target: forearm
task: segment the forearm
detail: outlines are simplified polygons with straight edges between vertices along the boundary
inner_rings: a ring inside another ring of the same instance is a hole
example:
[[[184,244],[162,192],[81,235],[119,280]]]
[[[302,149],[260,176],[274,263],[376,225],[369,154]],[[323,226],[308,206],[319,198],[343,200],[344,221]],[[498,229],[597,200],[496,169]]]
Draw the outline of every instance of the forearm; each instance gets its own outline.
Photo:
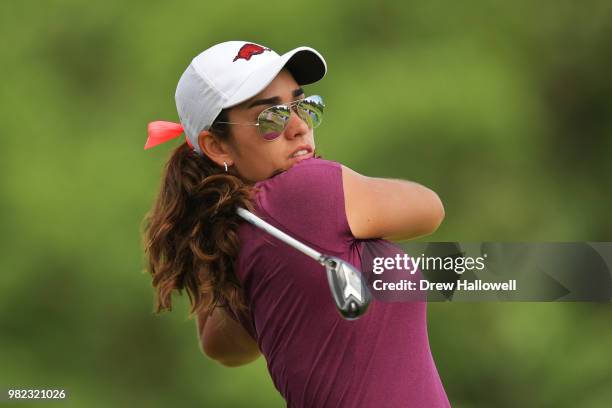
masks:
[[[203,353],[210,358],[215,360],[226,366],[234,367],[250,363],[259,357],[260,352],[256,342],[244,329],[240,324],[233,319],[225,312],[223,308],[215,308],[212,314],[206,319],[198,317],[199,336]]]

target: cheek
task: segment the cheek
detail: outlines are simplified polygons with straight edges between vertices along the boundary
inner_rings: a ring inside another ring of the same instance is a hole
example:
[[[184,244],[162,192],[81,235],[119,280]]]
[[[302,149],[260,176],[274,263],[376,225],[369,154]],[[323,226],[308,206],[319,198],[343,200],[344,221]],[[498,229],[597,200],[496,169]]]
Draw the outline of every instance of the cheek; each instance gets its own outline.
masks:
[[[263,140],[259,134],[255,132],[245,132],[237,136],[237,140],[238,144],[236,153],[234,157],[234,163],[237,170],[241,177],[251,181],[258,181],[266,179],[270,177],[280,169],[285,170],[289,161],[287,155],[290,148],[282,137],[277,140],[271,142]],[[309,143],[313,143],[312,138],[309,138]]]
[[[251,148],[251,150],[241,152],[240,156],[236,158],[235,162],[236,168],[241,176],[246,179],[253,181],[260,181],[270,177],[272,173],[276,170],[280,162],[270,150],[265,148],[265,145]]]

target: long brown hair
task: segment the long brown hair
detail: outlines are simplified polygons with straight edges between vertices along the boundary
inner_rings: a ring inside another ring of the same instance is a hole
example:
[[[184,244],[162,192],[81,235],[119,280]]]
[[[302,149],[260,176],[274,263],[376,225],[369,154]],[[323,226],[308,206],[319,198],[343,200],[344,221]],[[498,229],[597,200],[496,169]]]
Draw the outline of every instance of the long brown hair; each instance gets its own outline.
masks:
[[[152,208],[145,216],[143,232],[149,270],[152,276],[157,298],[155,311],[172,310],[172,294],[175,289],[181,294],[186,289],[191,304],[190,313],[211,312],[216,304],[226,302],[237,311],[244,311],[246,307],[240,282],[235,275],[234,266],[239,250],[238,228],[241,222],[236,213],[237,206],[253,210],[251,200],[254,189],[238,177],[229,173],[205,155],[199,155],[185,143],[174,150],[164,169],[159,193]],[[226,125],[215,124],[211,129],[219,139],[231,142],[232,135]],[[227,121],[227,111],[222,111],[216,121]]]

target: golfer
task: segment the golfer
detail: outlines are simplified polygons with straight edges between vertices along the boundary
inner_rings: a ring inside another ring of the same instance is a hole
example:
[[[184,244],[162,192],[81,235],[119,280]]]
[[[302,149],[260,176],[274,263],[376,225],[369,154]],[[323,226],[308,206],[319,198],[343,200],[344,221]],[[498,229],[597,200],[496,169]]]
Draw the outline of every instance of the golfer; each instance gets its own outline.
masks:
[[[157,299],[156,311],[172,310],[171,293],[186,291],[197,320],[198,337],[204,354],[228,367],[244,365],[264,355],[273,382],[290,407],[446,407],[450,405],[429,349],[425,302],[394,302],[374,297],[366,313],[357,320],[345,320],[335,308],[324,269],[315,261],[239,217],[235,211],[241,206],[313,249],[345,260],[364,272],[372,269],[363,256],[395,256],[403,251],[389,241],[413,238],[434,232],[445,216],[441,202],[435,192],[414,182],[363,176],[335,161],[317,157],[314,130],[322,122],[326,103],[322,96],[308,94],[303,87],[324,78],[327,68],[324,58],[313,48],[300,47],[280,55],[264,45],[234,40],[212,46],[195,57],[180,78],[175,95],[180,123],[159,121],[149,123],[146,149],[184,134],[187,141],[174,150],[164,170],[159,195],[145,219],[144,242]],[[384,142],[385,125],[381,124],[380,133],[370,136]],[[347,150],[353,142],[349,134],[342,136]]]

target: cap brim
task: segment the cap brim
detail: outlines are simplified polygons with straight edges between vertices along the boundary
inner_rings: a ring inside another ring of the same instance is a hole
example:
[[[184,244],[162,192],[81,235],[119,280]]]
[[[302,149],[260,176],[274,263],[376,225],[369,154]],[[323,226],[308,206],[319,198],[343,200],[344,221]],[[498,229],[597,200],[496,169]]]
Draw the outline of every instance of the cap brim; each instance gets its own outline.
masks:
[[[259,93],[269,85],[283,68],[287,68],[291,73],[296,81],[300,85],[307,85],[316,82],[324,77],[327,69],[326,63],[322,56],[315,50],[309,47],[299,47],[284,54],[277,59],[262,67],[254,72],[245,80],[243,85],[235,92],[223,106],[224,109],[237,105],[251,98]]]

